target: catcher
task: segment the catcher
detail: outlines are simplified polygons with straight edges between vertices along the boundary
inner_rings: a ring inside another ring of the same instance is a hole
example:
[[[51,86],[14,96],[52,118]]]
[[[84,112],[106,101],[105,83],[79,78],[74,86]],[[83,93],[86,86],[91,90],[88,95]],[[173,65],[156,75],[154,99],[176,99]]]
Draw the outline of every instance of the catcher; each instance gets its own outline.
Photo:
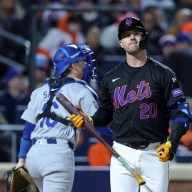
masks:
[[[56,95],[60,92],[67,96],[75,105],[79,105],[89,115],[93,115],[97,108],[97,93],[89,87],[87,83],[96,75],[96,61],[94,57],[94,53],[88,45],[83,45],[67,44],[60,47],[53,58],[54,69],[51,78],[46,80],[42,86],[34,90],[27,108],[22,115],[21,118],[26,121],[23,131],[23,135],[21,139],[19,158],[16,168],[26,165],[29,172],[40,192],[71,192],[74,179],[75,169],[75,162],[74,151],[77,146],[80,134],[80,130],[77,130],[70,120],[69,113],[63,110],[63,107],[56,101]]]

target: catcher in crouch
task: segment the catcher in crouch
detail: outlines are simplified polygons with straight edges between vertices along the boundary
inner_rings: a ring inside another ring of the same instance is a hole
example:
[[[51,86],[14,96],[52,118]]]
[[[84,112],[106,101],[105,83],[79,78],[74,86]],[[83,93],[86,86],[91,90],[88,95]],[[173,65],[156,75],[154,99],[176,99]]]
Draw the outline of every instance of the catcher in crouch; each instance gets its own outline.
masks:
[[[147,56],[146,48],[147,46],[147,33],[141,21],[137,18],[130,17],[121,21],[118,31],[118,36],[120,45],[125,51],[125,60],[105,75],[102,81],[100,89],[100,102],[99,109],[88,119],[96,126],[104,126],[112,122],[111,127],[114,141],[113,148],[124,158],[125,158],[134,169],[138,169],[142,177],[147,183],[139,188],[136,180],[118,160],[112,156],[111,161],[110,170],[111,192],[136,192],[140,190],[140,192],[167,192],[169,180],[169,161],[172,160],[176,152],[180,139],[188,130],[192,117],[190,109],[187,103],[181,87],[179,86],[177,78],[172,70],[161,63]],[[72,114],[71,119],[77,128],[83,128],[83,119],[81,115]],[[168,132],[170,119],[172,119],[172,131],[170,137]]]

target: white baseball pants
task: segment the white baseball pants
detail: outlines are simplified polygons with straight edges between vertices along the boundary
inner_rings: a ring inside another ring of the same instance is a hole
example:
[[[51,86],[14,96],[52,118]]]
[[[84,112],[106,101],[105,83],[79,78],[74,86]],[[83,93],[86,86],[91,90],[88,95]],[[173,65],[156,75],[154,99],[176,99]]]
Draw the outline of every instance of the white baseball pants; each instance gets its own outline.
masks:
[[[146,184],[141,186],[139,191],[139,187],[137,181],[131,174],[119,161],[116,157],[112,156],[111,161],[110,170],[110,174],[111,192],[163,192],[168,192],[169,174],[169,162],[159,162],[158,155],[155,151],[160,144],[156,144],[149,147],[143,150],[137,150],[118,143],[114,141],[113,147],[119,154],[121,156],[126,159],[128,163],[132,168],[136,168],[139,172],[144,180],[146,181]]]

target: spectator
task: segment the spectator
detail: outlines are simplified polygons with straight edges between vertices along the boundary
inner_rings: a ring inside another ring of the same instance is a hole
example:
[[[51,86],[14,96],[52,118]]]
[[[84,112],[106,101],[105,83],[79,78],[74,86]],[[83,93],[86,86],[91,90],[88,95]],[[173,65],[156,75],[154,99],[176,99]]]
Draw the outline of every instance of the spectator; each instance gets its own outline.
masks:
[[[145,27],[146,31],[148,31],[148,45],[147,50],[149,55],[159,55],[161,50],[160,49],[157,45],[158,45],[159,41],[160,38],[165,34],[165,30],[160,26],[159,21],[157,18],[156,11],[156,10],[150,8],[152,7],[147,7],[143,12],[143,23]]]
[[[0,97],[0,106],[3,108],[2,113],[4,120],[3,124],[4,123],[9,124],[21,124],[23,121],[20,120],[19,111],[20,113],[18,106],[21,105],[27,105],[27,104],[29,100],[28,96],[24,93],[23,88],[24,90],[24,84],[22,72],[14,68],[9,68],[5,76],[6,85],[6,89],[4,93]],[[10,162],[11,160],[11,132],[5,131],[0,133],[0,147],[1,145],[0,152],[1,156],[0,161],[3,162]],[[19,136],[20,138],[20,133],[16,132],[17,139]],[[18,149],[19,143],[17,143],[17,151]]]
[[[11,22],[16,22],[17,20],[22,19],[24,15],[24,11],[21,6],[19,2],[15,0],[1,0],[0,3],[0,25],[1,27],[5,27],[6,29],[6,27],[11,25],[11,27],[13,23]],[[12,28],[12,30],[18,30],[13,28]]]
[[[141,6],[141,0],[129,0],[129,6],[135,8],[140,8]]]
[[[190,21],[191,21],[192,17],[192,10],[187,8],[183,8],[178,10],[177,10],[173,19],[173,21],[170,26],[168,30],[169,33],[176,36],[179,32],[180,33],[182,28],[184,24]]]
[[[161,27],[159,28],[161,28],[166,31],[168,27],[168,18],[167,18],[169,15],[165,13],[165,10],[161,8],[157,5],[155,7],[155,5],[153,6],[149,6],[144,9],[145,10],[153,12],[156,19],[157,25]]]
[[[102,68],[104,64],[103,62],[104,62],[103,60],[105,53],[103,46],[101,44],[100,33],[100,29],[98,27],[94,26],[95,27],[91,27],[87,32],[85,36],[85,38],[86,44],[87,44],[91,47],[92,47],[93,50],[95,54],[96,59],[97,57],[97,61],[98,71],[99,79],[101,79],[103,75],[103,71]]]
[[[168,58],[172,51],[173,52],[175,49],[176,41],[176,37],[170,34],[166,34],[162,36],[159,41],[159,46],[161,50],[162,57],[161,62],[165,64],[166,65],[168,65]]]
[[[15,0],[1,0],[0,3],[0,28],[1,28],[7,31],[20,36],[25,29],[21,24],[25,13],[20,4],[19,1]],[[24,48],[18,44],[14,43],[6,38],[3,38],[0,35],[0,38],[2,38],[2,43],[3,46],[0,46],[0,51],[1,55],[8,57],[10,59],[16,60],[18,62],[22,63],[23,59]]]
[[[24,78],[21,71],[18,70],[14,68],[10,68],[7,72],[5,76],[6,85],[6,89],[5,93],[1,95],[0,100],[0,105],[5,107],[4,108],[3,114],[6,120],[9,124],[16,124],[20,123],[20,119],[17,113],[17,106],[20,105],[25,105],[27,104],[29,100],[28,96],[24,92]]]
[[[84,43],[84,37],[81,31],[80,21],[76,15],[70,12],[69,14],[68,12],[65,16],[58,20],[57,27],[55,28],[50,29],[48,32],[39,43],[37,51],[39,53],[45,54],[49,59],[53,56],[58,48],[65,44],[71,43],[80,44]]]
[[[176,50],[182,50],[189,47],[191,44],[191,39],[190,34],[186,33],[179,33],[176,37]]]
[[[141,2],[140,1],[140,6],[144,9],[149,6],[157,6],[164,9],[173,9],[175,8],[175,4],[173,0],[159,0],[161,1],[157,0],[140,0]]]
[[[55,27],[58,20],[65,16],[67,12],[66,10],[53,10],[45,9],[42,14],[42,18],[45,23],[50,27]],[[51,6],[55,8],[59,8],[63,6],[64,3],[66,6],[67,2],[57,1],[53,1],[52,3],[51,1]]]
[[[192,1],[190,0],[174,0],[178,7],[185,7],[192,8]]]
[[[88,11],[83,11],[79,12],[79,17],[82,28],[81,27],[83,34],[86,34],[89,29],[94,26],[96,26],[100,28],[104,27],[103,26],[103,21],[101,17],[100,18],[101,13],[100,15],[97,11],[90,10]],[[93,0],[81,0],[78,4],[77,6],[79,7],[83,7],[92,8],[90,7],[95,6],[95,4]]]

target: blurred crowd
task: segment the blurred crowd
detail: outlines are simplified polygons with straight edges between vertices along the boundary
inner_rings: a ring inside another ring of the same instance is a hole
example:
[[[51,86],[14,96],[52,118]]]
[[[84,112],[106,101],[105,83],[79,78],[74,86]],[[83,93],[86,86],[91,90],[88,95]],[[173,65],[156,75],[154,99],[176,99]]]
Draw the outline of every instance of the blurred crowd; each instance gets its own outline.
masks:
[[[122,19],[129,16],[138,17],[142,20],[148,35],[148,44],[147,51],[150,56],[155,58],[164,64],[172,68],[176,74],[182,86],[188,102],[192,108],[192,6],[192,0],[32,0],[0,0],[0,29],[4,30],[10,33],[31,41],[31,15],[30,8],[32,5],[44,7],[49,6],[60,8],[64,6],[83,7],[91,8],[85,11],[74,11],[44,9],[40,9],[35,12],[35,16],[37,24],[36,35],[35,33],[37,47],[34,61],[35,69],[35,88],[39,87],[47,77],[51,77],[52,57],[57,49],[62,45],[68,43],[73,43],[78,44],[85,43],[91,46],[95,53],[97,60],[99,78],[102,79],[105,68],[109,69],[112,64],[105,58],[110,55],[113,61],[114,56],[120,56],[124,54],[120,48],[117,35],[118,25]],[[0,74],[1,79],[0,84],[0,124],[23,124],[19,117],[23,108],[20,106],[26,106],[30,98],[29,97],[29,64],[27,58],[25,47],[0,35],[0,55],[23,65],[23,68],[3,63],[0,58],[1,67]],[[128,7],[128,11],[97,12],[91,9],[94,6]],[[189,155],[192,153],[192,134],[189,132],[181,141]],[[88,151],[88,137],[82,135],[80,146],[84,146]],[[107,161],[111,155],[105,152]],[[97,150],[97,148],[92,146],[91,150]],[[110,162],[103,160],[104,165]],[[4,137],[0,132],[0,138]],[[80,149],[76,151],[80,154]],[[93,154],[90,150],[88,154]],[[1,143],[5,141],[0,139]],[[178,151],[182,153],[183,149]],[[5,161],[9,161],[8,157]],[[95,141],[94,144],[99,144]]]

